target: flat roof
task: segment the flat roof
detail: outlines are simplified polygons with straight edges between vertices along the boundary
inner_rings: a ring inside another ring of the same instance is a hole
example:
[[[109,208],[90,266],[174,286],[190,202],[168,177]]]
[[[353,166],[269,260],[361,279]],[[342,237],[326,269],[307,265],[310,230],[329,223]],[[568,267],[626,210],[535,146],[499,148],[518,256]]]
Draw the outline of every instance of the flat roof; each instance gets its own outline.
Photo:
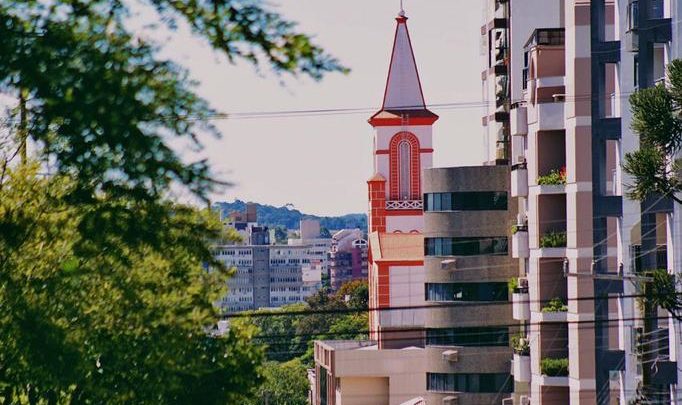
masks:
[[[370,243],[374,262],[381,262],[406,261],[424,261],[424,238],[422,234],[418,233],[383,233],[373,232],[370,236]]]

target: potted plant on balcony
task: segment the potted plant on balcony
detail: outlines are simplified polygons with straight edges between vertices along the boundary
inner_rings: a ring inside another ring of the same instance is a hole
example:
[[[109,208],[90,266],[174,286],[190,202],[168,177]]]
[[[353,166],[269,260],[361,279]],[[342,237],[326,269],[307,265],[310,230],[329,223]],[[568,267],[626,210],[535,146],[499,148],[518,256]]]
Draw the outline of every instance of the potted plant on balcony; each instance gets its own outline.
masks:
[[[556,297],[548,301],[542,308],[542,312],[545,313],[563,312],[567,312],[568,310],[567,304],[561,298]]]
[[[508,283],[509,289],[512,296],[512,306],[513,318],[516,320],[530,320],[530,299],[528,289],[527,280],[524,278],[511,278]]]
[[[513,353],[513,372],[515,380],[521,382],[529,382],[531,377],[530,352],[530,347],[528,339],[523,335],[517,335],[512,337],[511,342]]]
[[[567,246],[567,236],[565,231],[549,231],[542,235],[540,238],[539,244],[541,248],[558,248]]]
[[[569,372],[569,363],[568,358],[543,358],[541,361],[541,373],[546,376],[551,377],[564,377],[568,376]]]
[[[537,185],[565,185],[567,177],[566,174],[566,168],[565,166],[559,169],[555,169],[551,170],[549,174],[538,176],[537,181]]]
[[[523,224],[515,224],[511,226],[511,231],[513,236],[519,232],[527,232],[528,228],[527,229],[527,225]]]

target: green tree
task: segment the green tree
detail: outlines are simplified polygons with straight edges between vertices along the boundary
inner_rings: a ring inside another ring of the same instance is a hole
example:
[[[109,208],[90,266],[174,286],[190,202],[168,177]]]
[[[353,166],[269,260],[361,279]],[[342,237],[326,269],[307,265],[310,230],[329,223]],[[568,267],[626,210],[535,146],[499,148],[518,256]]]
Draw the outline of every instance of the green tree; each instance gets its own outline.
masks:
[[[302,353],[305,347],[301,345],[301,341],[291,334],[297,329],[299,321],[304,315],[295,315],[281,314],[289,312],[298,313],[308,311],[308,306],[304,303],[298,303],[283,306],[277,310],[265,309],[254,311],[252,316],[247,319],[245,323],[255,325],[259,330],[258,336],[255,340],[268,346],[266,352],[268,360],[277,361],[287,361],[296,357]]]
[[[679,108],[682,103],[682,60],[675,60],[668,65],[668,78],[670,85],[661,84],[640,90],[629,96],[632,112],[632,129],[640,136],[640,149],[626,154],[623,168],[634,180],[627,190],[630,198],[642,201],[649,196],[658,194],[669,197],[678,203],[682,203],[675,193],[682,191],[682,183],[680,179],[680,162],[674,158],[682,148],[682,119]]]
[[[368,282],[365,280],[353,280],[343,284],[336,293],[337,299],[343,300],[347,300],[348,307],[352,309],[365,310],[368,308],[369,298],[369,291]]]
[[[265,404],[274,405],[307,405],[309,385],[306,369],[299,359],[294,359],[284,363],[269,362],[264,366],[265,383],[260,386],[254,399],[247,403],[249,405],[261,405]]]
[[[91,204],[72,204],[68,197],[78,185],[62,176],[42,177],[36,175],[38,165],[28,164],[15,169],[5,169],[0,186],[0,394],[5,403],[18,403],[25,397],[30,404],[41,400],[74,403],[227,403],[244,399],[260,380],[258,366],[264,354],[259,346],[249,344],[256,328],[233,327],[223,337],[208,333],[220,317],[213,303],[224,292],[227,272],[214,260],[204,238],[221,233],[220,223],[209,212],[167,203],[101,198]],[[83,233],[80,228],[93,210],[103,208],[112,213],[124,208],[135,212],[137,220],[156,225],[160,231],[142,241],[138,236],[130,237],[124,223],[98,223],[100,234]],[[210,264],[215,271],[206,272],[204,263]]]
[[[212,304],[224,290],[226,270],[213,260],[208,243],[219,236],[219,224],[208,213],[167,201],[168,189],[176,184],[204,200],[219,184],[205,161],[184,162],[170,143],[187,139],[198,150],[202,133],[218,134],[209,122],[216,112],[196,94],[185,70],[173,62],[159,58],[159,44],[140,39],[128,27],[129,3],[116,0],[0,0],[0,93],[19,99],[19,107],[0,122],[14,133],[0,140],[0,398],[7,403],[242,403],[260,381],[261,347],[251,344],[255,327],[233,325],[223,337],[210,333],[219,316]],[[173,28],[177,22],[187,23],[195,33],[233,61],[243,60],[284,73],[321,78],[326,72],[345,71],[336,61],[259,0],[198,1],[144,0],[138,3],[156,10],[160,24]],[[25,153],[28,140],[35,146],[31,158]]]
[[[323,226],[320,230],[320,237],[323,238],[330,238],[332,237],[331,233],[329,229]]]

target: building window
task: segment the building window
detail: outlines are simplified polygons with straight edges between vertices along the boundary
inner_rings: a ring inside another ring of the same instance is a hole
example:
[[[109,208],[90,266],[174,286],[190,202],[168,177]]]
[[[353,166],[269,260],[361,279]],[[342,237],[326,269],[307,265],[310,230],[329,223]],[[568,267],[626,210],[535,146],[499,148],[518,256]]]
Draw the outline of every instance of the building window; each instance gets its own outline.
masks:
[[[501,282],[490,282],[488,283],[429,283],[425,284],[425,299],[428,301],[508,301],[508,287],[507,283]]]
[[[410,183],[411,183],[410,178],[411,148],[410,144],[406,141],[401,141],[399,145],[400,177],[400,188],[399,193],[400,199],[405,200],[410,199],[411,188]]]
[[[407,132],[400,132],[393,136],[389,144],[389,179],[390,191],[389,195],[391,200],[417,200],[421,198],[420,183],[421,164],[420,161],[420,147],[419,140],[414,134]]]
[[[424,199],[425,203],[424,208],[425,211],[471,211],[494,210],[508,210],[508,197],[506,192],[483,191],[485,192],[462,192],[440,193],[428,193],[424,194]]]
[[[450,392],[490,393],[512,392],[513,384],[510,374],[506,373],[490,373],[468,374],[440,373],[427,373],[427,391]]]
[[[424,242],[425,256],[465,256],[488,255],[506,255],[508,251],[508,241],[507,237],[465,237],[449,238],[425,238]]]
[[[328,405],[328,399],[327,394],[328,396],[327,381],[327,370],[323,367],[319,367],[320,373],[319,372],[318,382],[320,397],[320,405]]]
[[[468,328],[449,328],[427,329],[426,334],[426,344],[438,346],[464,346],[468,347],[481,346],[509,346],[509,331],[507,327],[470,327]]]

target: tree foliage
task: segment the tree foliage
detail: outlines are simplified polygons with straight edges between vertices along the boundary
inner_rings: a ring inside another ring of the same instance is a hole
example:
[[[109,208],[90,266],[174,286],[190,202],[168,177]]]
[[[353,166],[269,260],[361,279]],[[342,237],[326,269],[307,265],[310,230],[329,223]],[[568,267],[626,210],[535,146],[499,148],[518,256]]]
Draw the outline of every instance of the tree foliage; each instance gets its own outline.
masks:
[[[219,317],[212,303],[223,293],[228,272],[213,260],[208,243],[212,238],[223,238],[219,223],[207,212],[167,201],[168,189],[177,184],[203,200],[218,184],[205,161],[185,162],[171,145],[179,140],[189,141],[194,149],[201,149],[200,135],[217,132],[209,123],[215,112],[196,92],[183,67],[159,57],[160,45],[138,37],[129,27],[130,3],[117,0],[0,0],[0,94],[20,99],[22,114],[10,110],[0,121],[0,261],[0,403],[243,403],[261,379],[262,348],[252,342],[255,327],[235,324],[221,337],[211,332]],[[346,69],[287,21],[259,0],[196,1],[192,0],[141,0],[138,4],[156,9],[160,23],[173,29],[178,22],[187,23],[195,33],[232,60],[270,66],[276,72],[320,78],[326,73]],[[31,162],[15,160],[27,139],[34,145]]]
[[[312,366],[312,349],[314,340],[363,339],[368,338],[368,314],[363,306],[363,282],[350,284],[347,288],[350,293],[358,297],[354,300],[345,301],[345,295],[331,294],[325,288],[307,298],[305,303],[300,303],[283,306],[277,309],[266,309],[254,311],[252,315],[241,321],[246,324],[256,326],[260,331],[255,340],[266,345],[267,349],[266,353],[268,360],[284,362],[299,357],[305,365]]]
[[[367,280],[354,280],[346,282],[340,287],[336,293],[338,299],[346,300],[347,296],[347,304],[349,308],[361,310],[364,309],[368,309],[369,299],[369,288]]]
[[[678,291],[678,287],[680,283],[679,278],[674,274],[669,273],[666,269],[658,269],[645,272],[644,275],[652,279],[644,283],[644,295],[641,299],[643,306],[647,304],[653,308],[661,308],[668,311],[674,317],[678,320],[682,320],[682,297]]]
[[[265,382],[258,389],[254,399],[250,400],[246,405],[260,405],[264,404],[275,405],[307,405],[309,384],[307,377],[307,371],[302,362],[298,359],[294,359],[283,363],[271,362],[266,363],[264,368]]]
[[[216,132],[207,122],[214,111],[194,93],[186,71],[171,61],[158,59],[158,45],[137,38],[126,24],[130,11],[126,2],[114,0],[57,0],[52,2],[5,0],[0,2],[0,55],[0,86],[11,96],[23,89],[29,96],[28,108],[31,119],[28,136],[44,146],[43,152],[56,159],[58,172],[82,179],[74,195],[87,199],[94,188],[113,194],[123,194],[156,198],[174,181],[182,183],[199,196],[204,196],[215,184],[205,160],[185,164],[168,144],[170,138],[190,139],[200,149],[199,134],[204,130]],[[181,18],[214,48],[223,52],[231,59],[244,59],[254,63],[267,62],[276,72],[307,75],[320,79],[325,72],[344,70],[335,59],[326,54],[306,36],[295,31],[295,26],[255,0],[196,1],[192,0],[146,0],[141,3],[155,6],[161,20],[172,27]]]
[[[262,357],[262,349],[249,343],[255,329],[234,327],[223,337],[208,333],[219,318],[213,303],[224,292],[227,273],[213,259],[204,238],[220,233],[220,224],[209,213],[178,205],[101,197],[91,204],[72,204],[67,197],[78,184],[60,175],[46,178],[36,176],[37,165],[26,165],[14,170],[6,168],[0,186],[0,354],[0,395],[6,403],[18,403],[22,397],[47,400],[59,398],[68,403],[224,403],[244,398],[260,379],[258,365]],[[136,220],[156,224],[158,232],[152,237],[129,236],[124,223],[98,222],[100,236],[80,229],[92,211],[104,206],[109,213],[124,208],[136,212]],[[211,264],[216,271],[207,272],[203,263]]]
[[[651,195],[665,195],[682,204],[682,201],[675,194],[682,190],[682,183],[680,179],[680,163],[675,158],[682,147],[682,118],[679,113],[682,105],[682,60],[675,60],[668,65],[668,81],[671,85],[659,84],[652,87],[639,90],[630,96],[630,101],[632,113],[632,128],[640,137],[640,149],[626,154],[623,166],[624,170],[633,177],[633,184],[628,186],[628,197],[641,201]]]

